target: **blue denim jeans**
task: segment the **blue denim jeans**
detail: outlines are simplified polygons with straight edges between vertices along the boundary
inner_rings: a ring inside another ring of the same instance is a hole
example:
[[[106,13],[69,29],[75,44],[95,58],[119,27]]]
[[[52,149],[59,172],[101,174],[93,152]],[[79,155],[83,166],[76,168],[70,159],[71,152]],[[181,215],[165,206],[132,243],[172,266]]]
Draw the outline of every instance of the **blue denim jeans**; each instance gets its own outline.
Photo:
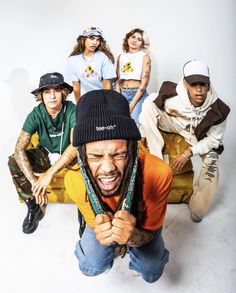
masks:
[[[140,114],[142,110],[142,104],[145,99],[148,95],[147,91],[145,90],[142,96],[136,104],[131,114],[131,116],[135,121],[137,126],[139,127],[140,124],[138,120]],[[135,95],[138,89],[138,87],[129,87],[125,88],[121,88],[121,93],[127,100],[130,103]]]
[[[168,261],[169,257],[169,252],[165,248],[164,243],[161,232],[162,232],[162,228],[159,229],[154,232],[154,237],[151,242],[143,246],[139,247],[128,247],[129,254],[130,258],[129,268],[140,273],[142,277],[145,281],[150,283],[154,282],[158,280],[162,274],[165,265]],[[85,274],[91,276],[95,276],[101,274],[112,267],[114,259],[114,254],[116,246],[115,244],[110,246],[102,246],[97,240],[93,229],[88,226],[87,225],[81,239],[77,242],[75,250],[75,254],[78,260],[80,270]]]

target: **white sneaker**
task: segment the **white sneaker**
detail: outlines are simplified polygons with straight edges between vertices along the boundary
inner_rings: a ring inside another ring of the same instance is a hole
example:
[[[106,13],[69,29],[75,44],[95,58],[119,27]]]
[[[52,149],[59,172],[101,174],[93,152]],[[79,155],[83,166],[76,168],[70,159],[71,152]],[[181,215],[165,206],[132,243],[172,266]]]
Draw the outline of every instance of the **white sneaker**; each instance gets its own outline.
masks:
[[[198,223],[202,221],[202,217],[195,215],[192,211],[191,213],[191,220],[196,223]]]
[[[142,275],[140,273],[134,270],[130,270],[132,271],[131,274],[133,277],[139,277]]]

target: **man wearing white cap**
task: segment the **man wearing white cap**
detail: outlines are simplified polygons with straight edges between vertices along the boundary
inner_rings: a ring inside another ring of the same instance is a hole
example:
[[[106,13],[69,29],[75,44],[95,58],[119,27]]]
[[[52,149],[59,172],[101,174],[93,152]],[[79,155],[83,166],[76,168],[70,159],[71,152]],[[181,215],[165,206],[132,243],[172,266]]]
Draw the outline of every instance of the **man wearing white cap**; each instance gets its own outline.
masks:
[[[218,98],[210,83],[209,67],[204,63],[197,60],[193,60],[186,63],[183,68],[183,78],[176,84],[169,81],[164,82],[160,89],[158,97],[154,94],[149,96],[143,104],[142,112],[139,119],[141,124],[140,129],[141,135],[146,138],[150,153],[154,154],[162,158],[162,151],[164,144],[163,138],[158,129],[168,132],[180,134],[188,142],[191,147],[188,148],[176,158],[172,164],[173,171],[177,173],[181,171],[191,156],[200,155],[203,161],[201,171],[189,203],[189,207],[191,212],[191,219],[195,222],[200,222],[209,208],[215,195],[219,179],[218,162],[218,157],[223,151],[223,139],[227,116],[230,110],[228,106]]]

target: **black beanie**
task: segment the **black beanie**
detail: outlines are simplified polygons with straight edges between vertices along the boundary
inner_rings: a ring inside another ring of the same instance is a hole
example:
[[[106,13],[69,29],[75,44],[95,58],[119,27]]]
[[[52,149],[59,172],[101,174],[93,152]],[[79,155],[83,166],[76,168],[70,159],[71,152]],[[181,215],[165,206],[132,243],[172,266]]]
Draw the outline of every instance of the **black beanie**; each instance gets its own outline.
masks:
[[[112,90],[93,90],[83,95],[78,102],[76,108],[76,125],[73,134],[73,146],[76,147],[79,145],[96,141],[116,139],[135,140],[139,140],[141,136],[135,121],[131,118],[129,110],[129,105],[124,96],[117,92]]]

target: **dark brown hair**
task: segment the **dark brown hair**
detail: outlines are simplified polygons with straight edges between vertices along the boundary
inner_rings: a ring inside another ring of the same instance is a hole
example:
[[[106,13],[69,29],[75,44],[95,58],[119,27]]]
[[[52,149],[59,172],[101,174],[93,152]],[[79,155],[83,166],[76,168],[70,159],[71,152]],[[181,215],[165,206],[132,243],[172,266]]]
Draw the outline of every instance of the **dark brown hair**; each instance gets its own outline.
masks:
[[[95,52],[98,51],[100,51],[104,53],[111,61],[114,65],[114,57],[110,50],[109,46],[107,45],[105,40],[103,38],[99,37],[100,39],[100,43],[98,47],[96,48]],[[75,46],[73,50],[69,56],[73,56],[78,55],[83,53],[85,49],[85,41],[86,39],[91,37],[92,36],[88,37],[84,36],[83,37],[79,37],[77,40],[77,44]]]
[[[129,37],[136,33],[137,33],[141,34],[142,38],[142,42],[141,49],[142,49],[146,50],[149,46],[149,42],[146,38],[148,37],[143,35],[145,34],[144,30],[138,28],[134,28],[136,29],[133,29],[129,32],[128,32],[123,40],[123,50],[124,52],[128,52],[129,50],[128,41]]]
[[[67,88],[63,88],[61,89],[62,95],[62,103],[64,103],[67,98],[68,94],[69,94],[69,90]],[[39,91],[37,95],[35,96],[35,100],[41,102],[39,101],[43,101],[43,95],[42,95],[44,90],[46,89],[41,89],[43,90]],[[60,88],[59,86],[58,88]]]

